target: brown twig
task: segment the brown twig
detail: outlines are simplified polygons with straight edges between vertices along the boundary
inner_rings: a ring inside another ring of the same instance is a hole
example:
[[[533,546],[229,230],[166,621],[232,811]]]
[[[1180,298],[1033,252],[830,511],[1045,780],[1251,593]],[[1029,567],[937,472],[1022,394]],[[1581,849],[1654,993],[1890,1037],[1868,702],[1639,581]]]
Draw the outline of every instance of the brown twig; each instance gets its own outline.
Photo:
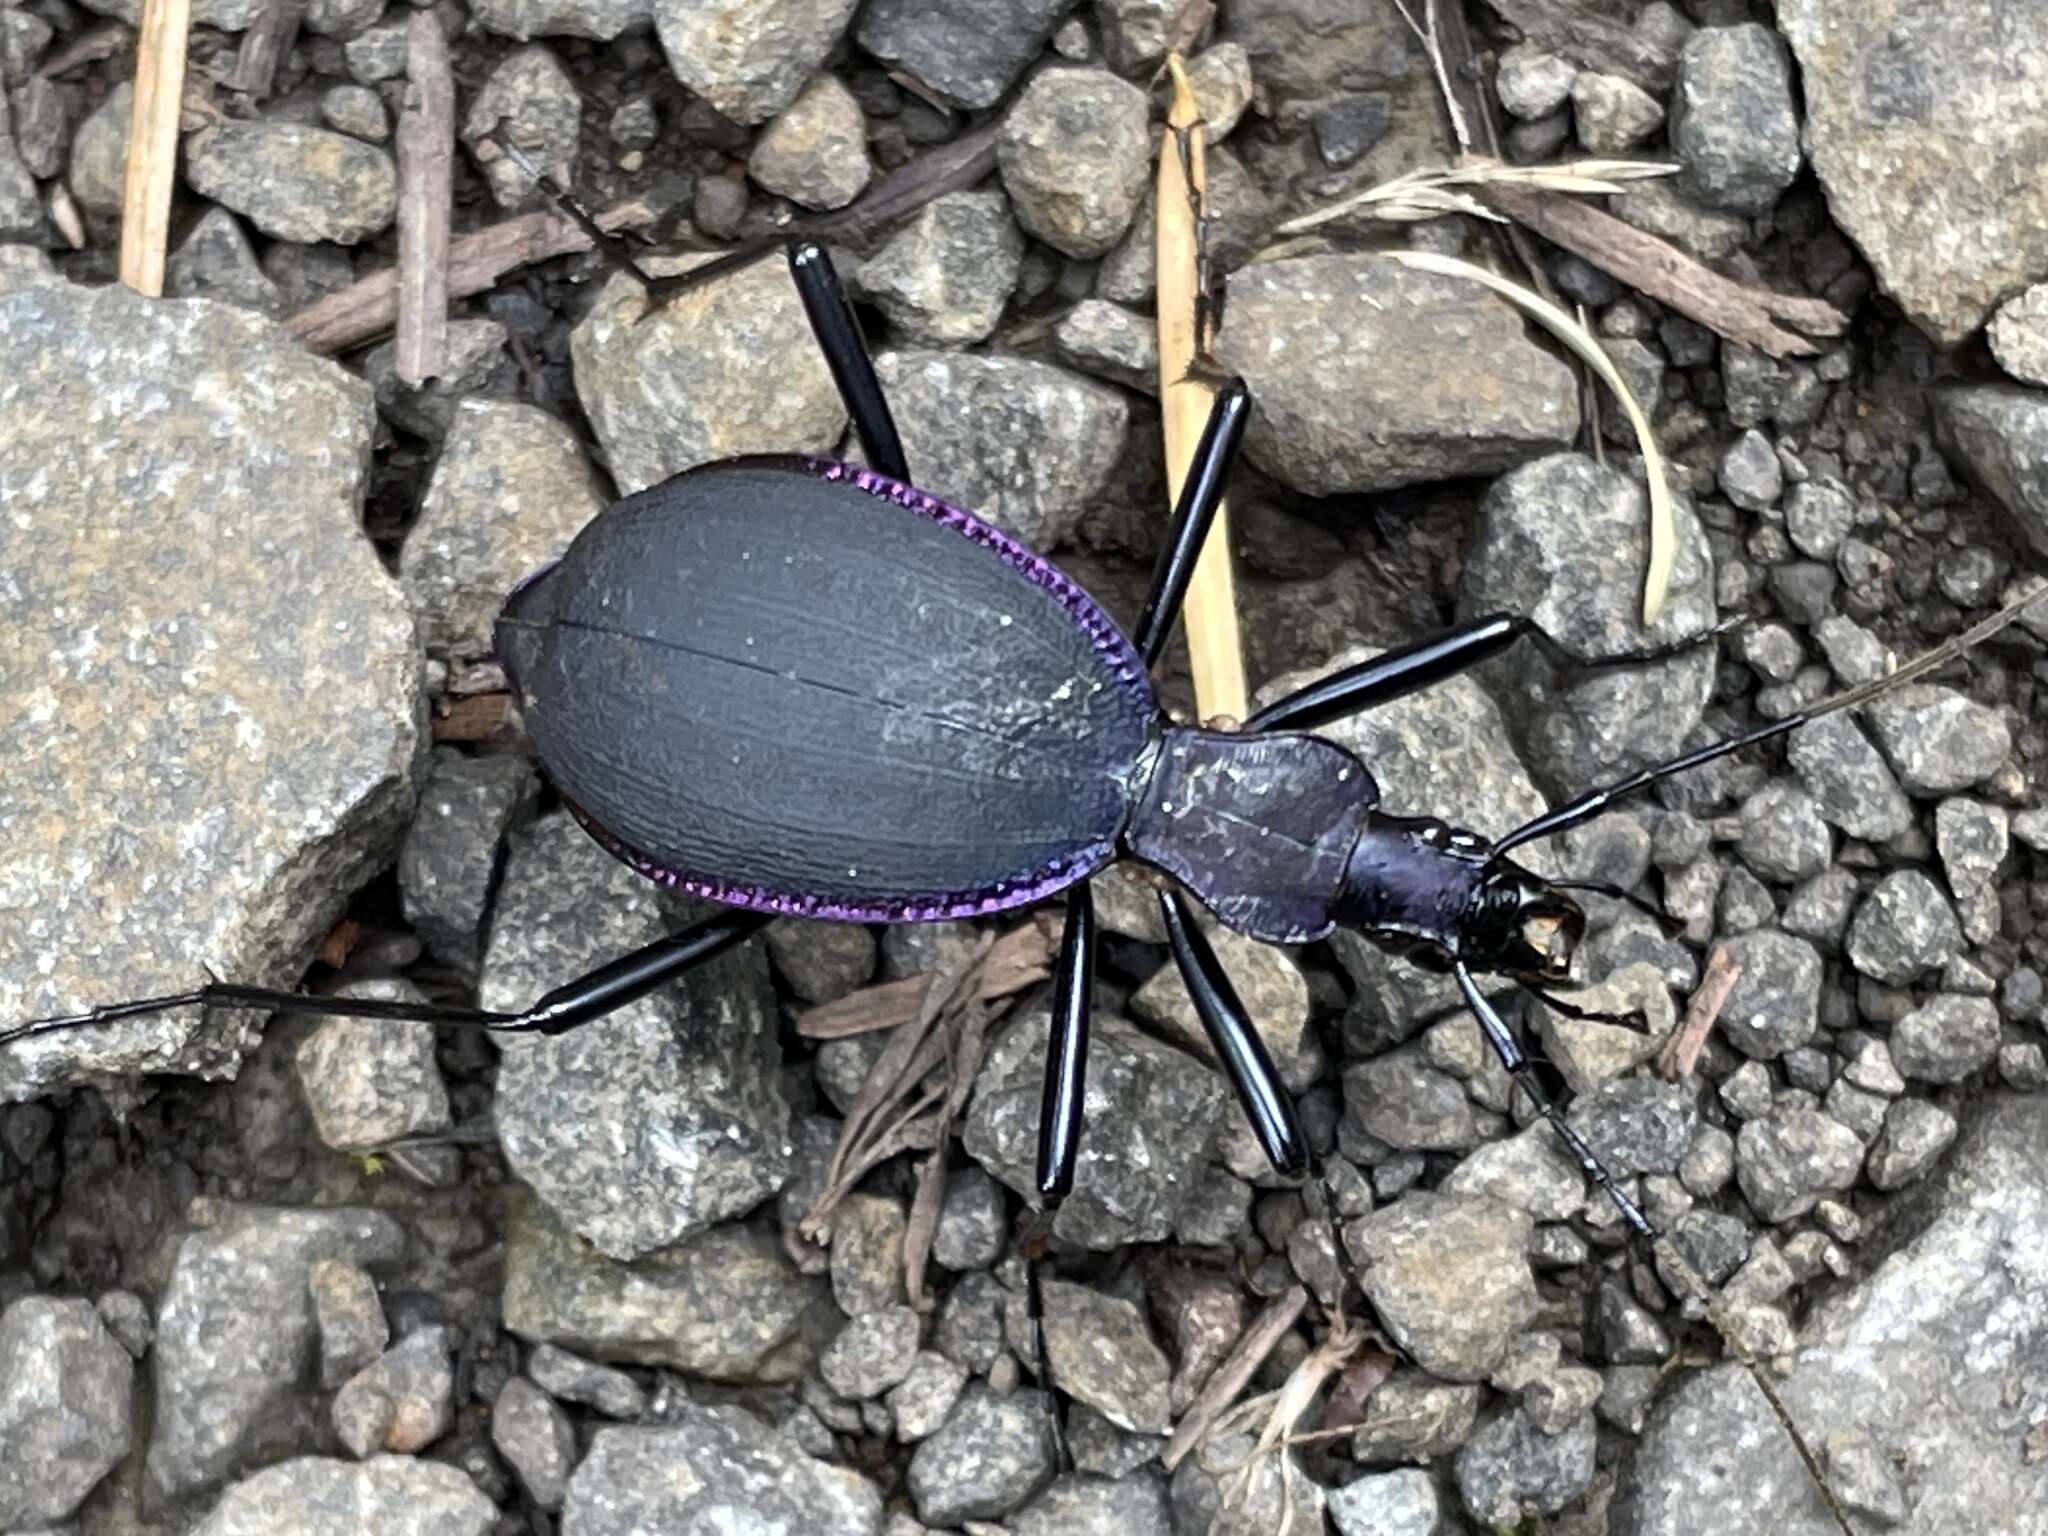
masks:
[[[1306,1307],[1308,1298],[1305,1288],[1297,1285],[1273,1300],[1248,1327],[1231,1353],[1217,1368],[1176,1427],[1163,1452],[1162,1461],[1169,1473],[1198,1445],[1244,1389],[1283,1337],[1292,1329]]]
[[[42,78],[54,78],[71,70],[114,55],[127,47],[132,29],[118,22],[111,22],[88,32],[48,57],[37,67],[36,74]]]
[[[308,0],[269,0],[244,35],[227,83],[228,87],[257,101],[269,96],[275,87],[276,72],[294,44],[308,6]]]
[[[145,0],[138,34],[134,94],[127,150],[118,271],[121,282],[140,294],[159,297],[163,290],[171,202],[175,183],[180,115],[190,23],[190,0]]]
[[[1814,356],[1821,348],[1806,336],[1781,327],[1778,321],[1813,335],[1836,336],[1847,330],[1848,317],[1824,301],[1749,287],[1720,275],[1664,240],[1576,199],[1494,184],[1481,189],[1479,195],[1495,209],[1630,286],[1729,339],[1779,358]]]
[[[446,36],[435,11],[417,11],[408,22],[407,88],[395,139],[400,188],[396,306],[396,373],[401,381],[414,388],[445,370],[453,165],[455,95]]]
[[[872,985],[839,1000],[810,1009],[796,1020],[798,1033],[809,1040],[837,1039],[897,1027],[916,1018],[937,979],[928,975]],[[1007,997],[1049,976],[1051,956],[1057,943],[1058,919],[1042,914],[996,938],[976,972],[977,1001],[987,1002]]]
[[[591,239],[565,218],[550,212],[534,212],[508,219],[456,239],[449,250],[448,297],[466,297],[488,290],[507,273],[522,266],[588,250]],[[392,329],[397,315],[397,270],[387,268],[295,312],[286,324],[299,343],[315,353],[335,353],[371,340]],[[613,230],[647,222],[653,215],[647,205],[636,200],[602,212],[596,218],[602,228]]]
[[[1656,1074],[1670,1081],[1678,1081],[1693,1072],[1705,1043],[1743,971],[1726,944],[1716,946],[1709,957],[1700,984],[1690,999],[1683,1022],[1657,1054],[1655,1065]]]

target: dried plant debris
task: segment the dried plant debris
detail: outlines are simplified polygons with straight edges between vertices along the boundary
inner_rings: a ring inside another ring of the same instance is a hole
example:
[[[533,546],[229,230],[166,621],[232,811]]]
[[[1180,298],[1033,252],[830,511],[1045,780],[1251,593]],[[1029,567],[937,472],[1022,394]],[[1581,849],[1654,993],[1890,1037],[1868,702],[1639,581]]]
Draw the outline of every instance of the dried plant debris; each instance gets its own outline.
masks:
[[[610,1018],[546,1039],[193,1007],[0,1043],[0,1530],[624,1530],[629,1523],[899,1536],[942,1530],[1201,1536],[1540,1529],[1640,1536],[2034,1530],[2048,1501],[2048,1328],[2048,837],[2043,710],[2048,534],[2048,300],[2041,148],[2048,34],[2004,0],[1779,0],[1775,8],[1649,0],[1098,0],[712,0],[649,24],[642,0],[192,0],[187,27],[142,0],[0,5],[0,356],[0,1031],[26,1017],[232,977],[407,1011],[515,1005],[705,914],[588,840],[532,766],[545,722],[489,653],[500,600],[612,498],[703,460],[760,453],[860,457],[780,249],[815,237],[847,278],[920,487],[993,518],[1132,623],[1169,513],[1160,392],[1245,375],[1254,401],[1227,532],[1248,707],[1504,609],[1541,629],[1471,672],[1318,729],[1370,768],[1380,810],[1498,834],[1655,763],[1802,715],[1826,717],[1668,779],[1526,855],[1585,910],[1570,987],[1485,992],[1582,1139],[1659,1234],[1637,1237],[1504,1072],[1452,983],[1345,930],[1281,950],[1217,928],[1212,941],[1294,1100],[1319,1176],[1276,1179],[1201,1042],[1146,870],[1121,863],[1093,880],[1100,961],[1074,1192],[1047,1221],[1036,1175],[1058,908],[895,926],[785,919]],[[709,265],[693,290],[653,303],[510,153],[491,159],[488,118],[649,272]],[[935,610],[913,626],[835,631],[830,645],[931,658],[1001,616]],[[119,286],[123,239],[160,250],[167,302]],[[1158,682],[1180,719],[1206,712],[1173,640]],[[910,814],[883,831],[914,847],[981,831]],[[820,803],[796,832],[815,849],[864,808]],[[1176,54],[1207,122],[1169,134]],[[128,185],[155,179],[168,222],[124,219]]]

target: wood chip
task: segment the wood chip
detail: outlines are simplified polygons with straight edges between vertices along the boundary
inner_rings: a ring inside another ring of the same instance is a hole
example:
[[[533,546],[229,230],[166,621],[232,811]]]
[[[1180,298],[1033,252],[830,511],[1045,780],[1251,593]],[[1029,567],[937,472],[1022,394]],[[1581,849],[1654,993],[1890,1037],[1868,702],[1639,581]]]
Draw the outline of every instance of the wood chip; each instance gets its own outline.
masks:
[[[453,166],[455,94],[446,37],[435,11],[417,11],[408,22],[407,86],[396,134],[399,185],[395,371],[402,382],[414,388],[445,371]]]
[[[308,6],[308,0],[268,0],[254,22],[244,33],[234,65],[225,83],[232,89],[258,101],[268,97],[274,89],[277,69],[292,49]]]
[[[190,0],[144,0],[137,45],[134,93],[127,148],[118,271],[121,283],[151,298],[162,294],[168,243],[169,216],[177,169],[180,106],[183,94],[190,19]]]
[[[1231,1353],[1218,1367],[1180,1421],[1162,1453],[1163,1466],[1170,1472],[1203,1440],[1212,1425],[1229,1409],[1279,1342],[1291,1330],[1307,1306],[1307,1290],[1297,1285],[1273,1300],[1248,1327]]]
[[[1655,1068],[1658,1075],[1670,1081],[1679,1081],[1693,1072],[1706,1041],[1743,971],[1726,944],[1719,944],[1711,952],[1700,983],[1690,999],[1684,1019],[1657,1054]]]
[[[449,255],[447,289],[449,298],[468,297],[490,289],[508,273],[520,267],[588,250],[591,239],[562,215],[545,211],[521,214],[453,240]],[[393,328],[397,313],[397,270],[385,269],[302,308],[286,320],[288,330],[307,349],[322,354],[340,352],[378,338]],[[654,216],[647,204],[635,200],[597,214],[597,223],[608,231],[645,224]]]
[[[1574,198],[1497,185],[1482,188],[1479,195],[1492,207],[1627,285],[1700,323],[1724,338],[1780,358],[1813,356],[1821,349],[1809,336],[1838,336],[1846,330],[1849,318],[1824,301],[1746,286],[1715,272],[1665,240]]]

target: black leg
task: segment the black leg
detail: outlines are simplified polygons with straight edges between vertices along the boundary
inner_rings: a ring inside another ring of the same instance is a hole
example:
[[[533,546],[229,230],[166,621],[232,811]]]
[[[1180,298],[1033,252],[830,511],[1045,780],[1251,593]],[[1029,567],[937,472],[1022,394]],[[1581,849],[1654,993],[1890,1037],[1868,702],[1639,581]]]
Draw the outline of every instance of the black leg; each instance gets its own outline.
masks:
[[[909,472],[901,442],[850,302],[825,249],[814,241],[796,240],[788,246],[788,263],[810,322],[851,420],[870,468],[907,484]]]
[[[1155,663],[1177,618],[1216,511],[1223,499],[1225,486],[1249,417],[1250,395],[1242,380],[1234,378],[1218,393],[1175,507],[1171,532],[1155,570],[1152,585],[1133,636],[1134,643],[1148,668]]]
[[[1173,954],[1219,1061],[1269,1162],[1282,1176],[1299,1177],[1309,1172],[1309,1155],[1292,1100],[1262,1040],[1187,903],[1178,891],[1164,890],[1158,896]]]
[[[1463,624],[1449,631],[1394,650],[1310,684],[1255,713],[1245,726],[1247,731],[1310,730],[1334,720],[1384,704],[1447,679],[1499,653],[1536,627],[1522,616],[1495,614]]]
[[[1570,1127],[1535,1075],[1534,1067],[1464,965],[1454,965],[1454,977],[1492,1047],[1513,1080],[1555,1132],[1590,1180],[1604,1191],[1630,1227],[1645,1238],[1655,1238],[1658,1234],[1647,1218],[1617,1184],[1582,1138]]]
[[[1595,1022],[1631,1028],[1640,1031],[1647,1027],[1647,1019],[1639,1009],[1623,1013],[1587,1009],[1566,1000],[1555,993],[1525,981],[1517,981],[1516,985],[1523,991],[1563,1017],[1581,1022]]]
[[[608,1013],[659,988],[683,972],[744,940],[772,920],[772,915],[734,907],[612,961],[552,991],[523,1013],[509,1014],[439,1004],[333,997],[216,983],[182,994],[107,1005],[79,1014],[32,1021],[0,1032],[0,1046],[60,1030],[88,1027],[187,1006],[248,1008],[304,1015],[407,1021],[454,1028],[477,1028],[494,1032],[559,1034]]]
[[[1095,961],[1095,914],[1089,886],[1084,882],[1070,889],[1054,996],[1038,1144],[1036,1174],[1038,1189],[1048,1209],[1071,1193],[1084,1108],[1085,1073]]]

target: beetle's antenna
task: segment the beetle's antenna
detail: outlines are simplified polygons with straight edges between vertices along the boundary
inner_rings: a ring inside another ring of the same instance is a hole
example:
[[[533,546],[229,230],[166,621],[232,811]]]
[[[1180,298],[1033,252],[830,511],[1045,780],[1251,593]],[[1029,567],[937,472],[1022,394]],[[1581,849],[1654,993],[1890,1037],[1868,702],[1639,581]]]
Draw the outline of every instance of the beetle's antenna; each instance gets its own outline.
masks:
[[[1911,659],[1887,675],[1837,693],[1804,710],[1697,749],[1606,786],[1596,788],[1510,832],[1496,843],[1487,861],[1490,867],[1520,844],[1559,833],[1592,820],[1620,800],[1663,779],[1788,732],[1830,714],[1859,707],[1963,655],[2015,621],[2048,591],[2046,584],[1938,646]]]

